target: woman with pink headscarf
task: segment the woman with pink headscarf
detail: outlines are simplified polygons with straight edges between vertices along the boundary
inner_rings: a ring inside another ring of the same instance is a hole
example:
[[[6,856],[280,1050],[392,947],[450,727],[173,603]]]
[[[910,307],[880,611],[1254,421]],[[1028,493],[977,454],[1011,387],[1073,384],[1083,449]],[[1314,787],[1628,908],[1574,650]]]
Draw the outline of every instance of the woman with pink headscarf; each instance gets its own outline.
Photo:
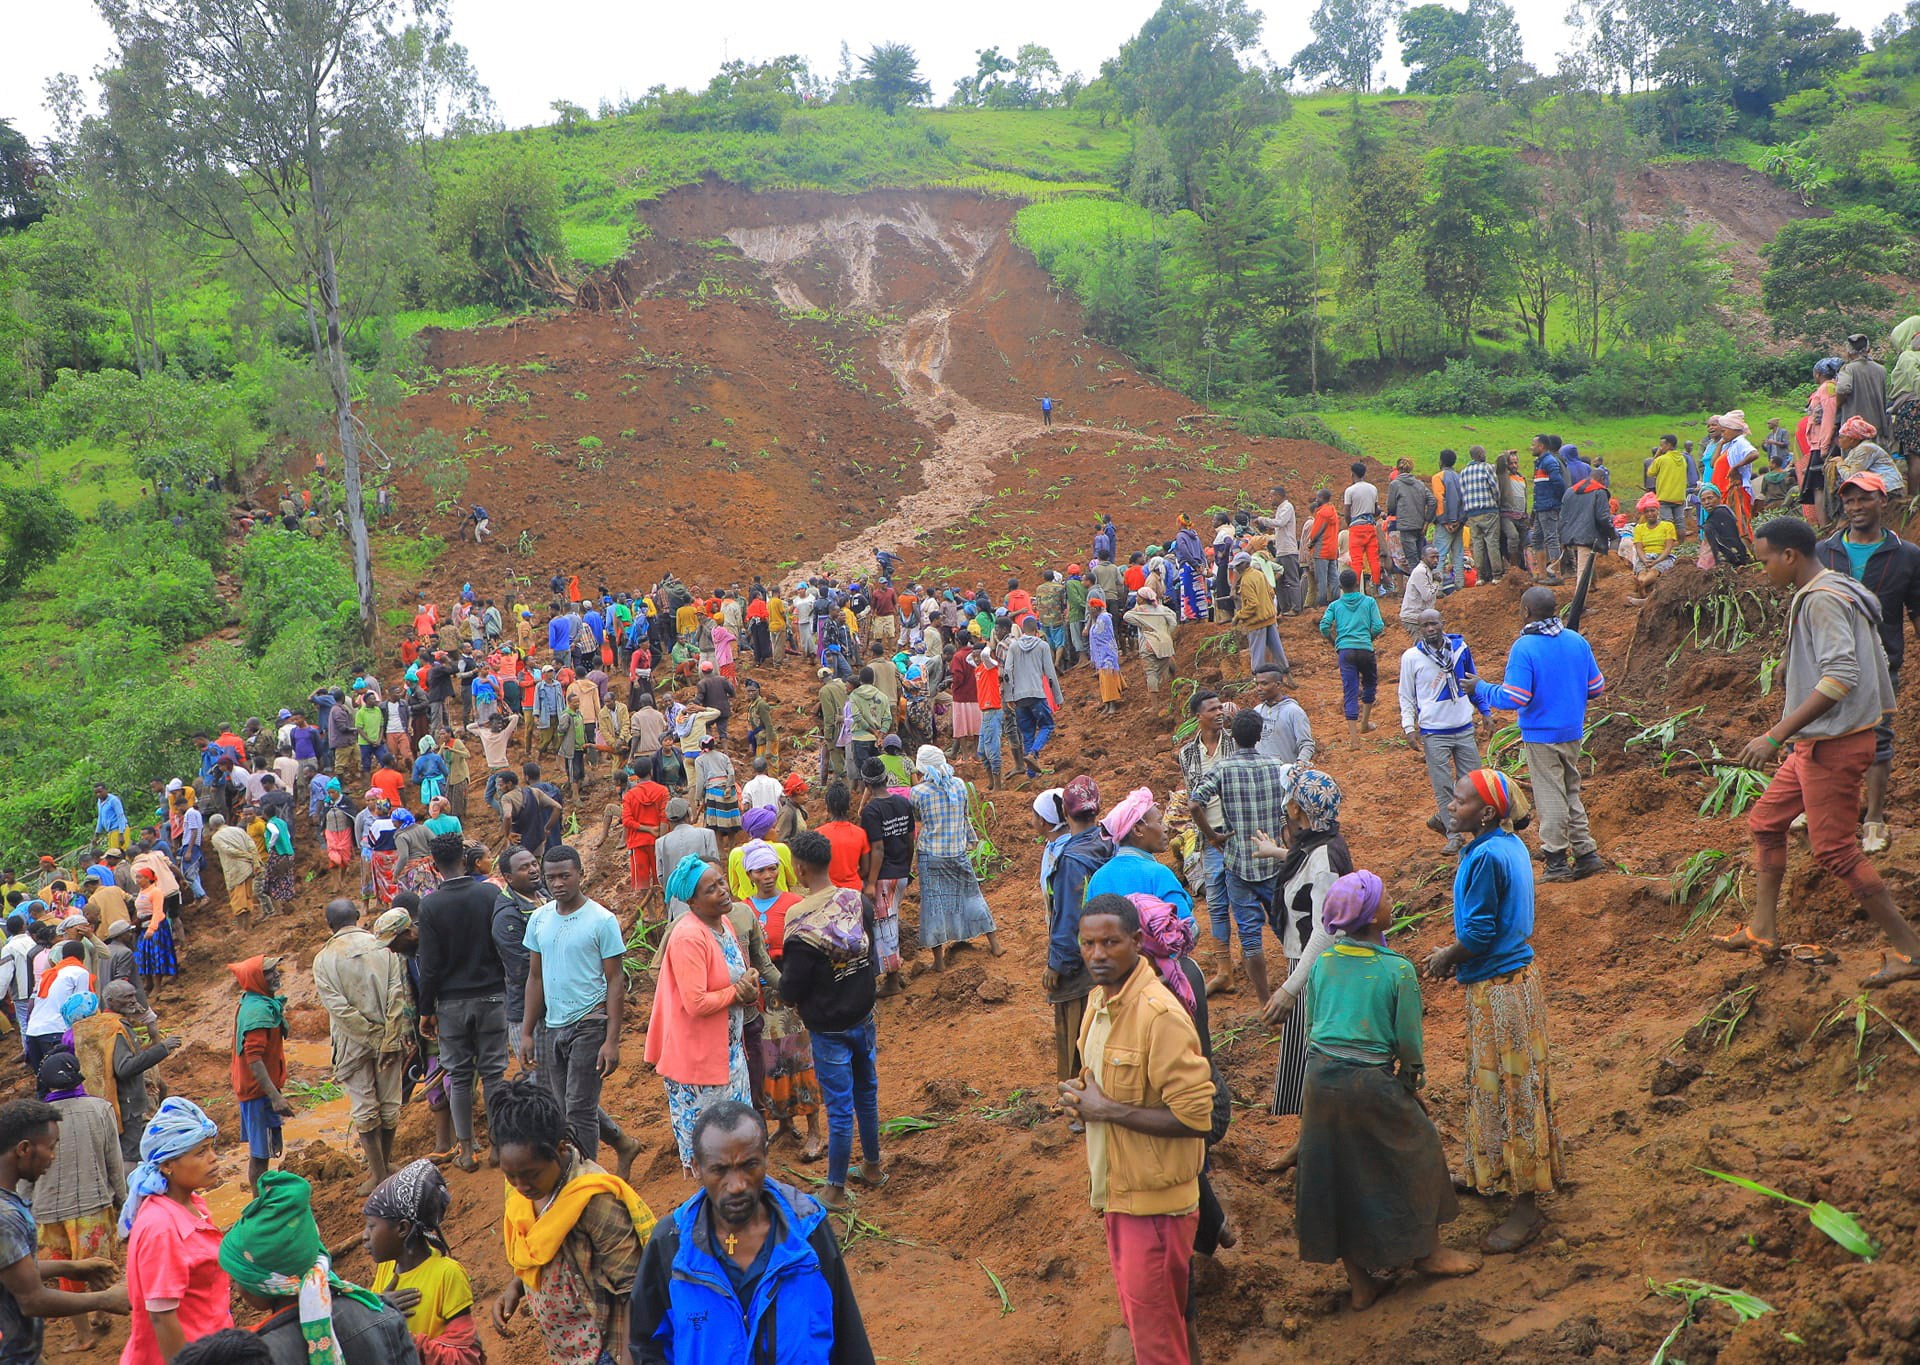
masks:
[[[1176,872],[1159,859],[1169,846],[1162,808],[1156,804],[1151,789],[1145,787],[1133,790],[1107,813],[1099,824],[1114,846],[1113,855],[1086,880],[1083,895],[1088,899],[1103,894],[1130,896],[1140,892],[1167,904],[1178,918],[1192,921],[1192,897]]]
[[[1314,963],[1307,993],[1309,1020],[1308,1064],[1298,1152],[1295,1218],[1301,1261],[1343,1264],[1354,1310],[1368,1308],[1389,1285],[1374,1273],[1410,1265],[1429,1275],[1467,1275],[1481,1267],[1480,1257],[1441,1246],[1438,1227],[1458,1216],[1458,1206],[1438,1133],[1415,1094],[1424,1081],[1422,1007],[1417,968],[1385,945],[1382,881],[1368,870],[1345,873],[1328,888],[1320,918],[1334,942]]]
[[[1891,499],[1902,494],[1906,486],[1903,471],[1889,453],[1876,442],[1877,428],[1866,419],[1856,415],[1843,422],[1838,430],[1836,461],[1829,469],[1830,486],[1837,490],[1858,473],[1876,473],[1885,483],[1887,496]]]
[[[1758,453],[1747,437],[1750,429],[1742,410],[1733,411],[1709,418],[1707,425],[1716,442],[1710,479],[1733,514],[1742,540],[1750,542],[1752,537],[1752,502],[1750,486],[1753,465]]]

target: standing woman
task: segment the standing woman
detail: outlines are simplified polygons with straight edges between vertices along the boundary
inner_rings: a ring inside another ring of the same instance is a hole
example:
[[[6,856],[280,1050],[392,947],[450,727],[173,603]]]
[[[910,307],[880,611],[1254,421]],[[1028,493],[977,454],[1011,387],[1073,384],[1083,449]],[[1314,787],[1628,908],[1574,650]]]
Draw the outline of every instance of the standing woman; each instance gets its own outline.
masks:
[[[1533,963],[1534,878],[1527,848],[1515,833],[1530,821],[1530,810],[1525,794],[1497,769],[1480,769],[1457,781],[1449,811],[1454,832],[1469,838],[1453,883],[1455,942],[1430,954],[1424,969],[1431,979],[1455,978],[1466,990],[1467,1110],[1464,1137],[1467,1182],[1483,1196],[1511,1194],[1514,1203],[1506,1220],[1487,1234],[1482,1249],[1492,1253],[1513,1252],[1537,1236],[1545,1221],[1535,1202],[1538,1195],[1552,1192],[1563,1171],[1550,1072],[1544,984]]]
[[[128,1196],[117,1225],[127,1245],[127,1291],[131,1312],[131,1333],[121,1356],[121,1365],[158,1365],[173,1358],[188,1343],[233,1326],[230,1283],[217,1261],[221,1237],[199,1192],[218,1184],[214,1149],[217,1127],[198,1106],[177,1096],[166,1099],[148,1124],[140,1142],[141,1163],[127,1176]]]
[[[263,915],[289,913],[295,896],[295,844],[284,808],[276,807],[273,813],[265,822],[266,855],[265,859]]]
[[[412,765],[411,779],[419,788],[421,804],[424,808],[443,794],[449,771],[446,761],[437,751],[437,741],[430,733],[422,736],[419,742],[420,753]]]
[[[1003,955],[995,921],[982,892],[969,855],[978,839],[968,812],[968,785],[954,774],[940,748],[924,744],[916,751],[915,764],[921,778],[909,794],[919,828],[916,843],[921,909],[918,937],[922,945],[932,949],[936,971],[944,969],[948,945],[985,935],[992,956]]]
[[[1111,716],[1117,712],[1122,689],[1119,652],[1112,617],[1103,598],[1093,595],[1087,602],[1089,617],[1087,637],[1089,657],[1097,673],[1100,697],[1104,714]]]
[[[701,740],[700,752],[693,765],[697,786],[703,795],[705,810],[704,825],[715,834],[720,851],[725,855],[742,826],[738,787],[731,758],[719,749],[717,736],[709,734]]]
[[[1825,521],[1826,501],[1825,463],[1836,451],[1839,403],[1835,381],[1841,368],[1839,357],[1827,357],[1815,363],[1812,370],[1814,386],[1809,396],[1807,407],[1808,452],[1800,466],[1800,500],[1804,515],[1817,522]]]
[[[157,888],[154,874],[150,869],[142,868],[136,871],[135,922],[146,925],[135,948],[135,967],[142,980],[142,992],[150,999],[156,995],[160,981],[177,976],[178,960],[172,920],[165,914],[164,899]]]
[[[1263,1019],[1282,1028],[1272,1112],[1278,1115],[1300,1115],[1307,1068],[1308,1010],[1297,1008],[1305,994],[1313,963],[1333,938],[1322,925],[1327,896],[1335,881],[1353,871],[1353,862],[1337,820],[1343,793],[1330,774],[1310,768],[1299,771],[1292,784],[1285,809],[1287,844],[1279,872],[1275,911],[1289,972],[1263,1008]],[[1274,852],[1256,844],[1256,856]]]
[[[797,1120],[805,1118],[807,1132],[801,1154],[803,1162],[820,1161],[826,1150],[819,1128],[821,1096],[813,1060],[811,1039],[798,1012],[781,998],[779,962],[783,959],[787,914],[804,899],[797,892],[781,889],[783,867],[773,847],[758,840],[748,846],[744,864],[753,887],[750,896],[732,911],[737,935],[743,909],[752,924],[752,932],[767,960],[758,964],[764,984],[760,999],[762,1028],[758,1043],[761,1055],[764,1103],[760,1106],[770,1125],[769,1143],[786,1130],[800,1143]]]
[[[972,656],[974,640],[971,636],[963,636],[949,666],[949,687],[952,748],[957,752],[961,740],[978,737],[982,718]]]
[[[675,920],[665,943],[643,1058],[662,1075],[673,1133],[685,1173],[691,1178],[693,1170],[692,1131],[702,1110],[726,1098],[750,1104],[751,1090],[745,1051],[745,1003],[758,995],[760,975],[750,969],[726,916],[733,902],[722,868],[700,857],[683,858],[665,884],[666,902],[685,901],[693,912]]]

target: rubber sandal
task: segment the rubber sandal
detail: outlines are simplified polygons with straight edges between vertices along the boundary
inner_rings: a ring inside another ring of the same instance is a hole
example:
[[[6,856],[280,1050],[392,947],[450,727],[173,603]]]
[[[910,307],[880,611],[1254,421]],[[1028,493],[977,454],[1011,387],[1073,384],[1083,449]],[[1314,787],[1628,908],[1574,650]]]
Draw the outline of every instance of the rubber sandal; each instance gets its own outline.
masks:
[[[1888,977],[1892,962],[1897,962],[1905,968],[1912,969],[1916,968],[1916,958],[1890,949],[1882,952],[1880,968],[1861,982],[1863,988],[1869,990],[1881,989],[1899,982],[1917,979],[1915,974],[1904,973],[1898,976]]]
[[[1887,822],[1863,822],[1860,832],[1860,843],[1863,854],[1874,855],[1885,852],[1891,845],[1891,831]]]
[[[1838,965],[1840,959],[1838,954],[1823,944],[1815,943],[1801,943],[1787,946],[1786,951],[1791,961],[1804,966]]]
[[[847,1174],[850,1183],[856,1183],[869,1190],[877,1190],[885,1187],[890,1179],[890,1170],[883,1166],[877,1180],[867,1179],[863,1163],[852,1166]]]
[[[1533,1223],[1516,1239],[1501,1238],[1496,1236],[1498,1228],[1491,1230],[1482,1241],[1482,1248],[1485,1253],[1495,1255],[1504,1255],[1516,1252],[1535,1240],[1546,1226],[1547,1220],[1543,1217]]]
[[[1750,926],[1743,924],[1728,934],[1714,937],[1710,940],[1723,950],[1737,952],[1757,951],[1764,962],[1771,964],[1781,958],[1781,949],[1776,942],[1760,938],[1752,933]]]

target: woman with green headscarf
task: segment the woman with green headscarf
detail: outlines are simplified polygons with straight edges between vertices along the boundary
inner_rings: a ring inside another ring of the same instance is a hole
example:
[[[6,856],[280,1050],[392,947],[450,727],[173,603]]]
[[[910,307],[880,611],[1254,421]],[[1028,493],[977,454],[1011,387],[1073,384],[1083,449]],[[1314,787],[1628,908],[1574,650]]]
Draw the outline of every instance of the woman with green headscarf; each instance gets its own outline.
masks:
[[[333,1274],[327,1250],[312,1213],[310,1184],[291,1172],[269,1170],[258,1178],[255,1196],[220,1242],[219,1262],[246,1303],[274,1315],[256,1329],[257,1337],[270,1348],[276,1365],[399,1365],[419,1359],[405,1316],[370,1291],[348,1283]]]

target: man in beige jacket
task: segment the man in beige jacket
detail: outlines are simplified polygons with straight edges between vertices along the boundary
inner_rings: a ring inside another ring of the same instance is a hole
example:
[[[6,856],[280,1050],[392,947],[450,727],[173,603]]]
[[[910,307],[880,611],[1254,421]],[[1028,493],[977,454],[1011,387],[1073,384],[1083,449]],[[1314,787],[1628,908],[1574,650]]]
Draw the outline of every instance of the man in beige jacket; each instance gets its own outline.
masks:
[[[311,971],[317,994],[329,1016],[334,1078],[350,1097],[352,1122],[367,1157],[369,1175],[360,1192],[366,1195],[390,1174],[394,1136],[402,1106],[403,1042],[406,1031],[407,989],[404,960],[359,924],[359,910],[349,898],[330,900],[324,910],[332,935],[314,957]]]

